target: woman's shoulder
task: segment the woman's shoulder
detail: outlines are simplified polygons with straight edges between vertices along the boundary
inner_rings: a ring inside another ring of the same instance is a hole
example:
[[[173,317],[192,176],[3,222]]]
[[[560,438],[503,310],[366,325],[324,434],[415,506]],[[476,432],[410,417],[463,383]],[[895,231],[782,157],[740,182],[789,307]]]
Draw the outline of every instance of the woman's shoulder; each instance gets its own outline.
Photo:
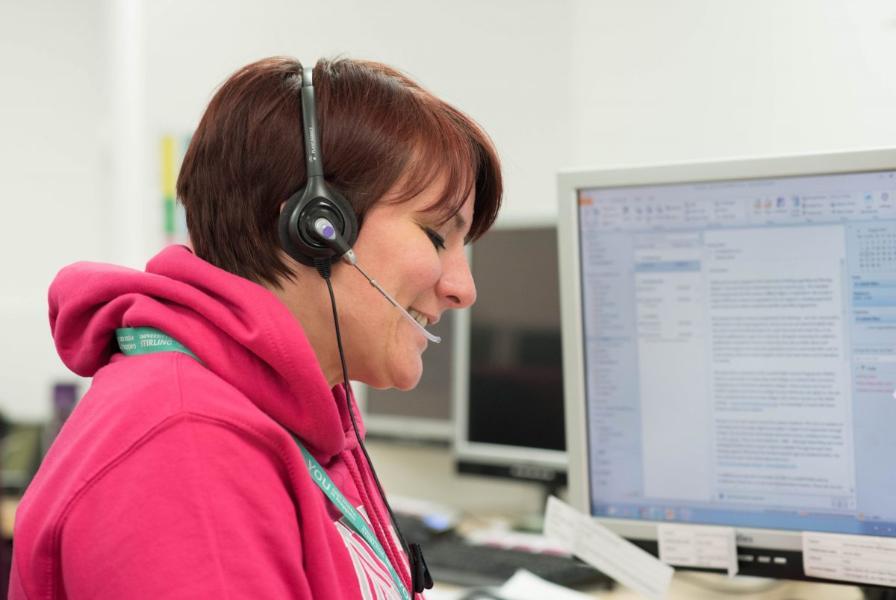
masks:
[[[180,352],[166,352],[148,355],[116,358],[97,373],[89,390],[81,403],[85,412],[95,412],[100,420],[121,420],[139,427],[156,427],[159,422],[188,415],[209,417],[223,422],[230,421],[235,425],[245,424],[254,428],[264,425],[279,426],[239,389],[195,359]]]
[[[88,498],[128,497],[129,501],[169,491],[186,496],[189,480],[195,493],[215,487],[212,480],[227,479],[229,488],[251,490],[262,482],[270,494],[272,485],[285,491],[301,466],[301,457],[288,433],[253,405],[240,392],[185,355],[162,353],[113,361],[96,376],[93,384],[56,437],[23,501],[24,517],[33,512],[40,522],[61,519]],[[103,502],[87,502],[99,506]]]
[[[234,461],[244,460],[258,468],[261,461],[278,469],[295,454],[289,434],[238,390],[191,358],[183,354],[168,352],[156,354],[116,359],[97,373],[90,388],[67,421],[48,452],[35,483],[55,488],[61,497],[77,495],[77,486],[91,485],[118,472],[128,471],[143,462],[163,464],[188,459],[199,463],[216,452],[224,452]]]
[[[31,567],[57,565],[60,558],[77,585],[103,584],[97,573],[121,572],[131,578],[150,578],[140,584],[165,586],[171,584],[142,568],[147,562],[186,575],[209,567],[208,556],[227,561],[232,550],[242,558],[247,551],[258,560],[279,555],[293,547],[299,526],[295,507],[297,488],[305,488],[295,475],[302,471],[301,457],[288,435],[263,415],[253,414],[240,393],[186,356],[167,353],[114,361],[96,377],[93,386],[67,421],[21,504],[16,526],[17,545],[38,562]],[[136,585],[132,579],[121,582],[125,587]],[[301,574],[300,564],[295,565],[296,578]],[[137,553],[121,549],[140,548]],[[246,536],[247,528],[257,533]]]

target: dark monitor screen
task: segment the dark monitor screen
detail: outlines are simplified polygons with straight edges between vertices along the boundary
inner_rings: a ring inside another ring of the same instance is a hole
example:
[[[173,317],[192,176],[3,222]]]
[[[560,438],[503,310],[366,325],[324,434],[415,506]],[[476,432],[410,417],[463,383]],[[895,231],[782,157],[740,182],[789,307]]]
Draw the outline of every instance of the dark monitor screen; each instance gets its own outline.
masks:
[[[459,318],[460,331],[457,340],[463,346],[458,366],[465,369],[456,394],[460,407],[456,448],[460,470],[546,480],[562,476],[565,462],[562,356],[556,226],[549,224],[497,228],[476,243],[472,251],[471,268],[477,287],[477,302]]]

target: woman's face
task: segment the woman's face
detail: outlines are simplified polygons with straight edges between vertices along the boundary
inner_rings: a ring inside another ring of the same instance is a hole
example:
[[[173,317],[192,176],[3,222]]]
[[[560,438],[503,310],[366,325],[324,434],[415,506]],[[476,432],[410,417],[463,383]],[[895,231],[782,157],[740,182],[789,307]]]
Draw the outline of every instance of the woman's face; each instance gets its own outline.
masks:
[[[419,321],[423,317],[427,326],[438,321],[445,310],[470,306],[475,301],[476,292],[463,244],[473,218],[473,196],[468,197],[460,211],[446,223],[439,224],[439,215],[426,210],[438,197],[441,187],[433,185],[412,200],[400,203],[381,202],[367,212],[354,248],[359,265]],[[378,388],[394,387],[405,390],[415,387],[422,374],[422,354],[428,343],[425,337],[353,267],[341,263],[334,271],[333,277],[350,377]]]

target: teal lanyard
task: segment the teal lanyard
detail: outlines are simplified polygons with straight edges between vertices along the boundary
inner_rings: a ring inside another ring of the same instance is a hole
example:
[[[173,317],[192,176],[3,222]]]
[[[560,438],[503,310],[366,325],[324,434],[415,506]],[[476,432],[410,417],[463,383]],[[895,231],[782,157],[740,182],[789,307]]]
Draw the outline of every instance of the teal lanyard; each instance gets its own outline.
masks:
[[[411,600],[408,592],[388,559],[384,550],[380,543],[356,509],[342,494],[318,462],[304,446],[298,438],[293,436],[294,440],[302,452],[306,465],[313,480],[337,508],[346,518],[358,534],[364,539],[379,558],[388,568],[394,583],[404,600]]]
[[[164,333],[156,329],[147,327],[116,329],[116,339],[119,347],[125,355],[141,355],[162,352],[172,351],[184,353],[200,362],[198,357],[180,343]]]
[[[410,596],[388,558],[381,544],[356,509],[344,496],[315,458],[308,451],[297,437],[293,435],[293,439],[301,451],[312,480],[343,515],[354,529],[368,544],[377,556],[387,567],[395,585],[403,600],[410,600]],[[197,356],[177,341],[166,334],[154,328],[140,327],[142,328],[116,328],[116,337],[120,350],[126,355],[139,355],[172,351],[184,353],[200,362]]]

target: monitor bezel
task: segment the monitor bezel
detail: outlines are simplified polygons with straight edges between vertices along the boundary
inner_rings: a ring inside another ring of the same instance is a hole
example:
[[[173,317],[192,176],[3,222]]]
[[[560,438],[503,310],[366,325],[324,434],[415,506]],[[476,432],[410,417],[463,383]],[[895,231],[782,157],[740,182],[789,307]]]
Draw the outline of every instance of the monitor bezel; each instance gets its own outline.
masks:
[[[361,409],[366,411],[364,418],[365,430],[369,437],[411,441],[430,442],[437,444],[446,445],[451,442],[453,435],[453,424],[451,419],[437,419],[421,417],[386,415],[369,412],[369,406]],[[409,398],[408,402],[413,402],[413,398]]]
[[[564,482],[568,465],[567,452],[561,451],[469,441],[468,418],[470,343],[470,307],[456,311],[453,331],[454,339],[453,415],[455,419],[454,438],[454,456],[456,465],[461,472],[506,476],[524,480],[541,481],[550,484]],[[557,227],[557,218],[551,215],[499,219],[491,231]],[[468,260],[472,261],[475,249],[468,247]]]
[[[587,481],[587,443],[582,313],[577,192],[584,188],[638,186],[722,181],[729,180],[854,173],[896,169],[896,149],[880,149],[805,155],[754,158],[655,165],[614,167],[603,169],[565,171],[558,175],[558,235],[560,267],[561,307],[563,342],[567,451],[569,458],[569,498],[572,505],[590,515],[589,492]],[[793,556],[798,555],[802,547],[802,531],[761,529],[737,526],[736,531],[738,548],[777,551]],[[617,519],[594,517],[598,521],[624,537],[637,541],[656,542],[658,521]],[[740,571],[763,575],[774,570],[774,565],[755,566]],[[793,565],[781,570],[784,577],[800,577],[801,563],[798,569]]]

